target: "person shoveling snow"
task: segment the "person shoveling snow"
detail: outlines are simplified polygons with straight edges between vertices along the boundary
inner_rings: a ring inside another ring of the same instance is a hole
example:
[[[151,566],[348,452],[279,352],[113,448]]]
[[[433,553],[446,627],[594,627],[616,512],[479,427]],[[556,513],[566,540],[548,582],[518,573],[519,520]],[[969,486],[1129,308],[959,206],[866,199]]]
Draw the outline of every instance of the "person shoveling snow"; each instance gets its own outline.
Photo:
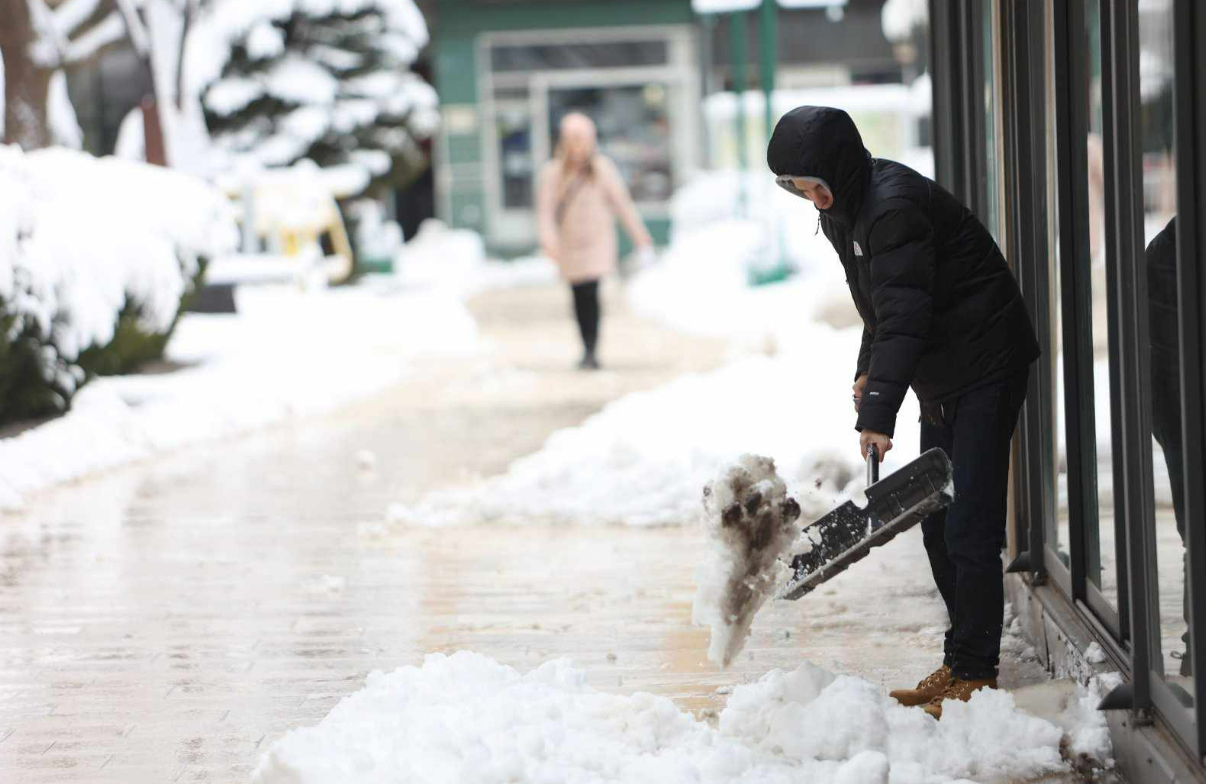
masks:
[[[915,688],[892,693],[903,705],[925,704],[930,715],[941,716],[944,700],[966,701],[975,690],[996,687],[1004,604],[1001,553],[1004,544],[1011,440],[1028,385],[1030,366],[1041,354],[1021,291],[991,234],[973,214],[939,184],[896,162],[872,158],[849,114],[839,109],[802,105],[780,118],[768,146],[767,163],[781,187],[818,207],[820,227],[839,256],[865,331],[853,379],[860,448],[865,457],[873,446],[882,457],[891,449],[898,411],[907,390],[912,387],[922,405],[921,449],[940,448],[950,456],[958,496],[948,509],[931,515],[921,523],[935,583],[948,609],[950,627],[945,636],[943,665]]]

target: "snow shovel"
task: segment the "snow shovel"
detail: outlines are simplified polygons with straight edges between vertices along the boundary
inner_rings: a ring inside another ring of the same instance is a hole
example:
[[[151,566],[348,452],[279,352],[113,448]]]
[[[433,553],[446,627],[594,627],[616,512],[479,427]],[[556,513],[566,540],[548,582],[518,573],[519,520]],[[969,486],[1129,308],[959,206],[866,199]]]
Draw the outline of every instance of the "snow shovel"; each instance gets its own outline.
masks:
[[[951,461],[941,448],[933,448],[883,479],[879,480],[879,461],[876,447],[871,446],[867,460],[868,487],[865,492],[868,505],[860,507],[850,500],[804,528],[804,534],[813,543],[810,550],[795,556],[792,563],[793,575],[778,598],[792,600],[798,599],[867,556],[873,548],[882,546],[932,513],[949,505],[954,499]]]

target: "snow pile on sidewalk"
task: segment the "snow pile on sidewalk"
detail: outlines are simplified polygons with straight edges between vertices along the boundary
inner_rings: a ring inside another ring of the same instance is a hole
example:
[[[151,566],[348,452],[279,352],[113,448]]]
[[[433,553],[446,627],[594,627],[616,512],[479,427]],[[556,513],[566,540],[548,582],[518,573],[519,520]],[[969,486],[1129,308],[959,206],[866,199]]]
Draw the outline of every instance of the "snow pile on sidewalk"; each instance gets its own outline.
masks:
[[[186,366],[171,373],[101,378],[84,389],[67,415],[0,442],[0,508],[19,508],[27,494],[56,483],[195,443],[220,439],[287,418],[327,411],[387,387],[405,377],[408,359],[426,355],[474,351],[477,343],[477,324],[458,299],[431,293],[409,293],[393,282],[369,280],[360,285],[307,294],[290,287],[250,287],[237,289],[238,315],[188,315],[180,324],[168,349],[168,360]]]
[[[422,223],[415,237],[406,243],[396,258],[397,275],[400,281],[411,288],[440,290],[465,297],[493,288],[552,283],[558,278],[552,260],[536,257],[504,262],[488,260],[482,238],[476,232],[450,228],[437,219],[428,219]]]
[[[76,359],[89,347],[104,347],[113,340],[122,309],[136,310],[138,328],[147,333],[165,335],[175,321],[182,297],[199,270],[199,260],[230,252],[238,242],[231,208],[220,192],[198,179],[162,168],[110,158],[101,159],[66,149],[48,149],[26,154],[16,147],[0,147],[0,320],[7,322],[5,340],[37,343],[43,379],[61,399],[57,408],[63,408],[86,377]]]
[[[658,264],[640,273],[627,287],[628,298],[636,311],[685,331],[712,336],[726,336],[750,346],[777,345],[782,338],[816,320],[839,326],[850,326],[856,320],[840,262],[824,234],[816,231],[818,214],[811,203],[787,193],[766,176],[722,171],[701,174],[675,193],[671,206],[672,240]],[[773,285],[750,286],[754,280],[791,269],[795,277]],[[740,212],[738,192],[745,187],[747,210]]]
[[[970,779],[982,782],[1021,781],[1068,770],[1060,755],[1061,729],[1017,710],[1007,692],[979,692],[969,703],[949,705],[940,723],[918,710],[900,707],[866,680],[835,676],[808,663],[793,672],[772,671],[753,684],[736,687],[715,728],[678,709],[669,699],[648,694],[616,695],[599,692],[586,684],[586,675],[564,659],[549,662],[525,675],[478,654],[463,652],[450,656],[430,654],[421,666],[370,674],[365,689],[344,699],[318,725],[289,732],[266,752],[252,778],[260,784],[369,784],[389,782],[618,782],[660,784],[713,784],[805,781],[815,784],[935,784]]]
[[[414,505],[394,504],[388,512],[392,521],[434,526],[485,522],[650,525],[682,525],[698,519],[700,488],[740,454],[753,453],[772,457],[803,509],[804,520],[814,519],[862,486],[862,468],[849,389],[862,330],[835,330],[815,323],[797,333],[798,346],[776,357],[751,356],[709,373],[682,377],[661,387],[620,398],[578,426],[556,431],[540,451],[515,461],[505,473],[468,486],[437,491]],[[885,461],[885,473],[918,455],[918,406],[911,394],[900,411],[897,444]]]
[[[788,576],[791,569],[780,559],[800,534],[796,521],[801,513],[798,503],[786,495],[786,485],[776,472],[772,459],[744,454],[735,464],[725,467],[717,478],[704,487],[704,527],[712,546],[711,556],[700,569],[693,613],[694,623],[712,628],[707,658],[722,667],[727,667],[743,649],[755,615]]]

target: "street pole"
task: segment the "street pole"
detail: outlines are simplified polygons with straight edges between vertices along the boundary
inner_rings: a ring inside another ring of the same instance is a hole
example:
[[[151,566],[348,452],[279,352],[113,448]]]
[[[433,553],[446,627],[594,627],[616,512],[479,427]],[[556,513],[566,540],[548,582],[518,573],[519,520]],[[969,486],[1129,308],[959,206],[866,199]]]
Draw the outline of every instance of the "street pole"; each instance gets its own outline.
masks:
[[[778,19],[777,8],[777,0],[763,0],[761,7],[760,30],[760,71],[762,88],[765,99],[765,133],[768,143],[773,130],[774,117],[773,96],[775,88],[775,72],[777,60]]]
[[[768,143],[773,132],[776,116],[773,102],[777,61],[778,25],[778,0],[762,0],[760,11],[760,67],[761,85],[764,96],[764,141]],[[770,256],[767,275],[767,282],[781,279],[788,276],[791,271],[787,260],[782,226],[771,207],[772,198],[765,199],[768,234],[768,249]],[[768,191],[771,187],[769,181],[764,186]]]
[[[747,48],[747,28],[745,12],[738,11],[729,15],[731,39],[732,80],[736,101],[735,128],[737,148],[738,188],[738,215],[743,218],[746,213],[745,173],[748,167],[746,149],[746,127],[744,103],[744,94],[747,78],[746,70]]]

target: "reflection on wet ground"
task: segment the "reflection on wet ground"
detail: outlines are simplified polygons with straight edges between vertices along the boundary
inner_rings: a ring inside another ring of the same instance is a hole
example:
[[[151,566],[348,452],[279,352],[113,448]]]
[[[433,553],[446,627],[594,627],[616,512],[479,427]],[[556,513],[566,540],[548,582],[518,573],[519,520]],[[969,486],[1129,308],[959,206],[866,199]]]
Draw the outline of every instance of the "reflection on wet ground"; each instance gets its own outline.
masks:
[[[720,362],[722,346],[679,336],[621,312],[611,314],[604,357],[620,369],[593,376],[571,372],[575,345],[561,290],[533,289],[488,295],[475,305],[493,352],[467,362],[430,364],[403,386],[330,417],[292,425],[60,488],[37,500],[26,512],[0,520],[0,781],[140,782],[245,780],[264,747],[292,727],[318,721],[373,670],[419,663],[425,653],[473,649],[525,671],[552,657],[570,656],[601,690],[659,692],[698,712],[723,706],[716,689],[807,660],[887,684],[913,680],[935,666],[943,613],[931,589],[919,537],[905,536],[863,567],[890,571],[898,601],[858,593],[859,569],[803,603],[773,606],[760,616],[746,654],[726,673],[706,663],[707,633],[689,622],[696,567],[704,547],[696,528],[639,529],[574,527],[403,529],[383,521],[387,505],[472,476],[494,473],[540,444],[552,430],[579,421],[611,398]],[[1011,670],[1005,681],[1015,684],[1039,677],[1037,664]],[[364,470],[355,457],[363,449],[376,454],[376,470]]]

